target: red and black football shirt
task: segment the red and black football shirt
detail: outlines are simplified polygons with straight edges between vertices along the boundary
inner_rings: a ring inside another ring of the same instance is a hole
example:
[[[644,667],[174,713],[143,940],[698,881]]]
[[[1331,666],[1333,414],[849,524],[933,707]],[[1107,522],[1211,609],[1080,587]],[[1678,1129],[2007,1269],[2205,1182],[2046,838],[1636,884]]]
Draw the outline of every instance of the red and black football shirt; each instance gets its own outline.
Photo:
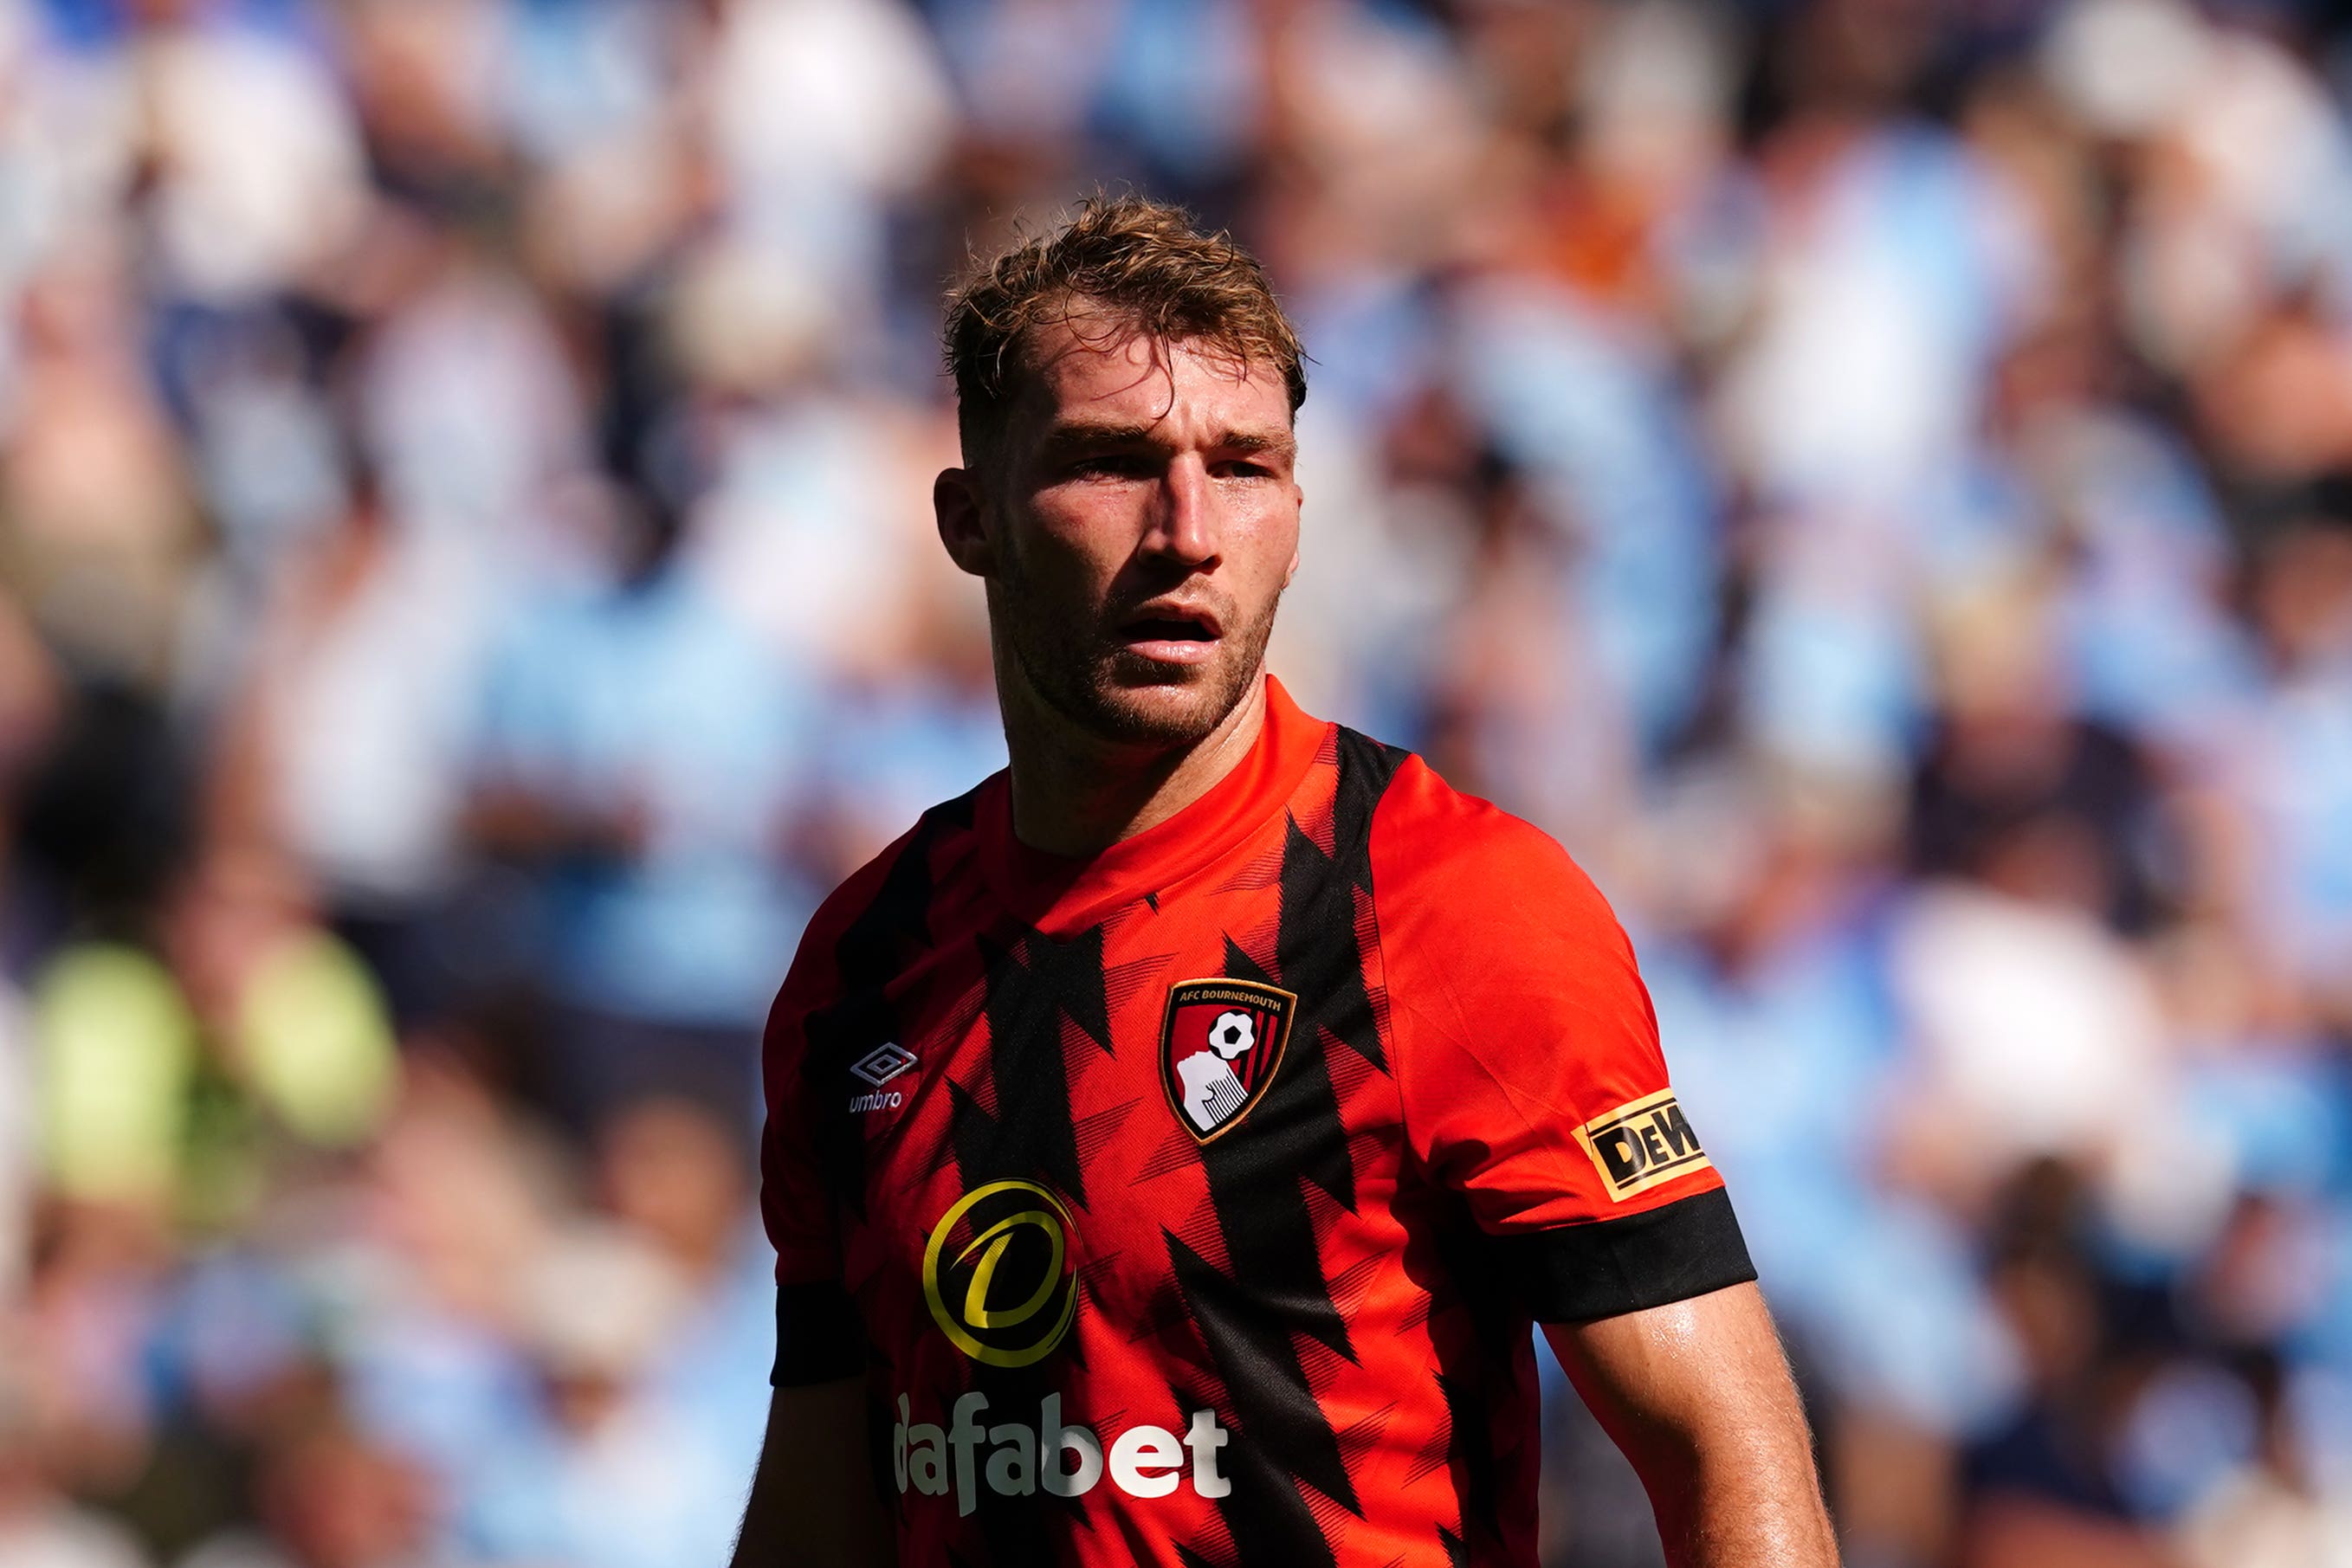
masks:
[[[804,937],[768,1025],[762,1211],[779,1253],[779,1385],[866,1377],[878,1479],[906,1564],[1228,1564],[1254,1568],[1534,1563],[1538,1414],[1531,1322],[1592,1319],[1690,1297],[1754,1277],[1727,1197],[1674,1097],[1631,946],[1601,894],[1553,840],[1443,781],[1418,758],[1303,714],[1269,676],[1265,731],[1235,770],[1174,817],[1082,862],[1041,854],[1013,837],[1004,775],[933,810],[829,898]]]

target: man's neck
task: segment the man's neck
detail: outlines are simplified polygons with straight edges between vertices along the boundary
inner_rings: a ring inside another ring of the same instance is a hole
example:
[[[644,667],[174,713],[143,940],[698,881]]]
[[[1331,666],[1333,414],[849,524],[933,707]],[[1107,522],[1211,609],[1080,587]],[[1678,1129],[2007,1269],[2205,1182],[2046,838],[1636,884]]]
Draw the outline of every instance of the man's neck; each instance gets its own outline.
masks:
[[[1068,857],[1088,856],[1166,821],[1205,794],[1247,756],[1265,723],[1265,682],[1262,670],[1239,703],[1212,732],[1192,745],[1156,750],[1108,742],[1078,731],[1058,715],[1046,712],[1035,701],[1005,703],[1011,802],[1014,836],[1030,848]]]

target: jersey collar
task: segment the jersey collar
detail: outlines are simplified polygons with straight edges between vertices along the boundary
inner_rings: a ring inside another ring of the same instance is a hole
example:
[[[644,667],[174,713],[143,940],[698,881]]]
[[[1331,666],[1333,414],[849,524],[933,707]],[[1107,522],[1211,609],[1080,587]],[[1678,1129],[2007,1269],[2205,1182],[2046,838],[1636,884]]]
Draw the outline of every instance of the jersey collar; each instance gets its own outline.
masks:
[[[1159,892],[1234,849],[1288,802],[1329,736],[1330,725],[1304,714],[1276,678],[1267,673],[1263,727],[1246,755],[1208,790],[1171,817],[1089,856],[1068,858],[1022,844],[1011,829],[1009,771],[1001,770],[983,784],[975,803],[975,827],[982,872],[1007,909],[1041,930],[1072,929],[1088,923],[1117,904]]]

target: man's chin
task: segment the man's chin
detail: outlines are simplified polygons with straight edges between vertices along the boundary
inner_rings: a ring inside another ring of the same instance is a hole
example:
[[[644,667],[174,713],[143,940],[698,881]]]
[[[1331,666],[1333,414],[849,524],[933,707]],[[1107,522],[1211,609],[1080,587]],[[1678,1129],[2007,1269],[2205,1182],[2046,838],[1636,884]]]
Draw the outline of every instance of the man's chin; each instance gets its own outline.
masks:
[[[1209,736],[1230,710],[1210,700],[1209,694],[1191,687],[1162,685],[1139,688],[1116,688],[1097,695],[1094,727],[1104,738],[1126,743],[1168,747],[1190,746]]]
[[[1171,664],[1121,651],[1112,655],[1093,688],[1097,729],[1108,737],[1125,741],[1171,746],[1195,743],[1213,732],[1237,705],[1249,683],[1223,665]]]

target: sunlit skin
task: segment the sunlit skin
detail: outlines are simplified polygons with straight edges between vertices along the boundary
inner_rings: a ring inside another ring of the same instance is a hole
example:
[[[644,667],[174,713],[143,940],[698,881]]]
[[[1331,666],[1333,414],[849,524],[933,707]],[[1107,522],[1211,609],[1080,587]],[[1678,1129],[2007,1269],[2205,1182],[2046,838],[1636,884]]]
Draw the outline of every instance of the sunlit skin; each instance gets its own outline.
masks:
[[[1096,312],[1034,330],[1024,347],[1031,371],[999,452],[988,468],[949,468],[934,483],[940,536],[958,566],[984,580],[1008,746],[1014,828],[1023,841],[1055,853],[1081,856],[1165,820],[1208,789],[1249,750],[1263,721],[1262,664],[1279,598],[1297,570],[1301,494],[1288,398],[1278,369],[1192,340],[1155,340]]]
[[[1751,1282],[1664,1305],[1588,1322],[1546,1325],[1547,1337],[1584,1402],[1633,1466],[1651,1499],[1669,1568],[1835,1568],[1839,1553],[1814,1474],[1809,1429],[1762,1292]]]

